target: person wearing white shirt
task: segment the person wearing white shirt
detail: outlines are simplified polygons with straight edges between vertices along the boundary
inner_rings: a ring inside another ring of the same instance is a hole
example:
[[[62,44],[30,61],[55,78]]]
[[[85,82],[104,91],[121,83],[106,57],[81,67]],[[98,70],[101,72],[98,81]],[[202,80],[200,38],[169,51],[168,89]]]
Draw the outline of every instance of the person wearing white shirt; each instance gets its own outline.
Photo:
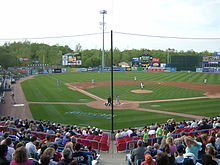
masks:
[[[121,133],[122,134],[122,138],[123,137],[129,136],[128,135],[127,131],[123,129]]]
[[[122,137],[122,135],[120,131],[121,130],[118,130],[115,136],[116,139]]]
[[[82,134],[82,135],[86,136],[90,135],[88,133],[88,129],[83,129]]]
[[[30,140],[31,141],[27,143],[25,147],[26,148],[28,153],[30,157],[35,158],[37,157],[38,153],[38,152],[34,143],[37,139],[36,136],[32,136]]]
[[[12,139],[9,137],[8,137],[4,140],[3,144],[7,145],[8,149],[6,157],[7,160],[10,161],[14,158],[12,157],[14,152],[15,152],[15,149],[11,146],[12,144]]]
[[[151,135],[156,134],[156,131],[154,130],[149,130],[148,134]]]
[[[191,122],[191,127],[198,127],[198,124],[194,119],[192,123]]]
[[[133,132],[130,127],[127,131],[128,136],[130,137],[130,136]]]
[[[215,145],[216,149],[219,150],[220,150],[220,135],[219,132],[216,136]]]
[[[215,128],[220,128],[220,120],[218,120],[215,126],[217,127]]]
[[[175,163],[183,163],[184,159],[183,155],[185,151],[185,147],[181,144],[179,144],[175,147],[177,148],[177,152],[178,156],[176,157],[175,158]]]

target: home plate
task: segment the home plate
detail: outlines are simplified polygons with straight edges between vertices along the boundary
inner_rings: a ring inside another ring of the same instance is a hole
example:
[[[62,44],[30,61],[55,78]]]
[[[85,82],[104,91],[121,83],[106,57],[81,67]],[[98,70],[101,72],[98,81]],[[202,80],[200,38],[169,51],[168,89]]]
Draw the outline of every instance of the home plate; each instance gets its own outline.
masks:
[[[24,106],[24,104],[14,104],[13,106],[17,107]]]
[[[119,104],[113,104],[116,106],[121,106],[125,103],[121,103]]]

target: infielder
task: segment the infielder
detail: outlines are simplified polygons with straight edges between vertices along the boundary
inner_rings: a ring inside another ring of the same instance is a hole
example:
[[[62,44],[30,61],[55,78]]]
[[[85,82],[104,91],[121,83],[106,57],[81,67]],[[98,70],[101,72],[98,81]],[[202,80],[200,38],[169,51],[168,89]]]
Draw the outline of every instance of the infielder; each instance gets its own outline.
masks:
[[[140,86],[143,91],[144,86],[145,85],[141,82]]]

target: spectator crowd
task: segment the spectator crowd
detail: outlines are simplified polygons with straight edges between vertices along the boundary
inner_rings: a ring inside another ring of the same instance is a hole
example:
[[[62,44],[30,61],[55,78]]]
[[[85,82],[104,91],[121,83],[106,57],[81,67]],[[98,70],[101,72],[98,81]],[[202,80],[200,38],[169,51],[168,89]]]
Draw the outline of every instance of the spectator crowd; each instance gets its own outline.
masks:
[[[91,127],[82,128],[75,126],[66,125],[66,126],[46,121],[25,120],[19,119],[14,119],[10,117],[1,117],[1,128],[10,128],[8,132],[2,130],[0,138],[0,165],[64,165],[85,164],[91,165],[96,163],[99,155],[91,146],[85,146],[77,141],[76,135],[83,135],[85,136],[92,135],[103,136],[103,131],[95,127],[91,128]],[[45,137],[41,139],[36,136],[36,133],[44,133]],[[59,151],[59,147],[62,149]]]
[[[187,165],[220,165],[220,130],[219,132],[220,124],[220,117],[214,117],[210,118],[206,118],[199,120],[177,122],[173,119],[169,119],[166,124],[152,124],[148,126],[142,128],[134,129],[130,128],[126,129],[118,130],[115,136],[116,141],[123,142],[128,146],[130,146],[126,144],[132,144],[137,143],[133,146],[135,148],[130,150],[126,148],[131,153],[127,154],[128,164],[139,165]]]
[[[170,119],[164,124],[160,124],[154,123],[148,126],[137,128],[119,129],[115,135],[115,140],[126,139],[138,137],[138,140],[133,140],[134,145],[129,154],[127,154],[128,164],[137,165],[212,165],[219,165],[220,163],[219,157],[220,151],[220,117],[211,117],[198,120],[176,122],[174,119]],[[86,137],[93,135],[101,137],[104,136],[103,131],[98,128],[88,126],[83,128],[76,126],[58,124],[48,121],[41,121],[22,119],[15,119],[11,117],[1,117],[0,122],[1,128],[11,128],[6,130],[1,129],[0,136],[0,165],[63,165],[86,164],[91,165],[97,162],[99,155],[96,150],[89,146],[84,145],[78,141],[77,137],[82,135]],[[44,133],[43,138],[39,138],[35,133]]]

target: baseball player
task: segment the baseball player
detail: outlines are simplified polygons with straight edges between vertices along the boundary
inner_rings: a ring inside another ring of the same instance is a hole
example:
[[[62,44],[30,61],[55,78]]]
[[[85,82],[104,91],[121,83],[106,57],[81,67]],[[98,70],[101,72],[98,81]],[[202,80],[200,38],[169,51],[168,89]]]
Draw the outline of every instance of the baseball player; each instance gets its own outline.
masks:
[[[141,82],[140,86],[143,91],[144,86],[145,85]]]

